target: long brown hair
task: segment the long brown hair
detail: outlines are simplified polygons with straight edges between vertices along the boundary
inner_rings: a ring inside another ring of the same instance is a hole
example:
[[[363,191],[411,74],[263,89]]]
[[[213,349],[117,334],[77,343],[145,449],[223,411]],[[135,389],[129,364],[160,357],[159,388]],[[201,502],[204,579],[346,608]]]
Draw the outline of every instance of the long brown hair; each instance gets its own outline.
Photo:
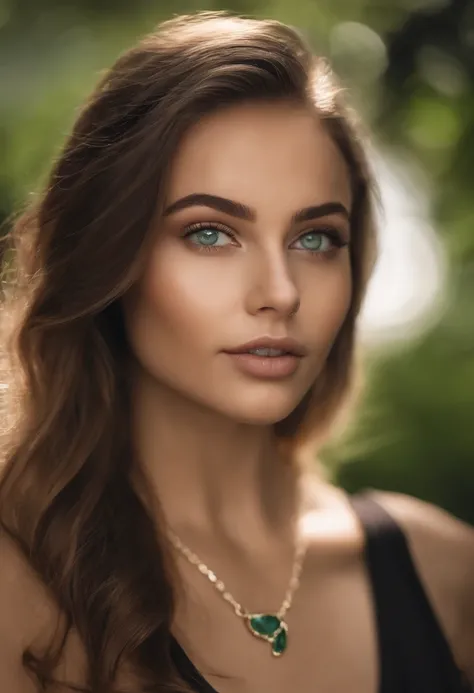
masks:
[[[373,254],[371,183],[361,144],[327,63],[315,57],[295,31],[275,21],[261,21],[217,13],[202,13],[168,20],[123,55],[103,77],[82,110],[54,166],[44,192],[20,215],[8,236],[15,255],[8,265],[11,278],[5,293],[2,312],[17,328],[6,376],[9,386],[4,399],[15,422],[9,430],[0,487],[0,522],[52,594],[65,618],[64,637],[74,629],[84,646],[88,668],[86,690],[107,693],[117,690],[117,675],[123,668],[133,670],[138,691],[184,689],[174,672],[170,649],[176,582],[165,539],[132,485],[133,451],[129,428],[128,347],[122,319],[121,298],[139,276],[151,242],[150,223],[160,209],[169,164],[184,132],[204,114],[230,104],[254,100],[291,100],[315,108],[345,157],[351,174],[354,196],[351,257],[353,278],[353,302],[321,377],[295,412],[276,427],[277,434],[296,445],[306,440],[332,419],[348,389],[353,359],[354,328]],[[24,662],[47,691],[65,639],[41,655],[24,652]]]

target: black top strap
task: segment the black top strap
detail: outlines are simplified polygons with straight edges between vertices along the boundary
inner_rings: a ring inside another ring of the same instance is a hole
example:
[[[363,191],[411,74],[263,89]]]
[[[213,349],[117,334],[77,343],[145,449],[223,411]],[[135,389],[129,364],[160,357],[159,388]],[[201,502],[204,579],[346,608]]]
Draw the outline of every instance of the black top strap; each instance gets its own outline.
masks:
[[[381,678],[380,693],[474,693],[472,689],[459,672],[446,639],[416,571],[405,535],[394,519],[367,491],[351,497],[350,502],[363,527],[365,535],[365,559],[372,587],[378,635]],[[197,693],[217,693],[201,674],[176,640],[172,638],[171,655],[181,675]]]
[[[351,503],[364,529],[366,540],[365,551],[367,567],[371,580],[379,639],[382,684],[381,689],[384,693],[399,691],[406,693],[467,693],[471,691],[460,673],[442,629],[424,589],[414,564],[406,536],[392,516],[367,491],[351,497]]]

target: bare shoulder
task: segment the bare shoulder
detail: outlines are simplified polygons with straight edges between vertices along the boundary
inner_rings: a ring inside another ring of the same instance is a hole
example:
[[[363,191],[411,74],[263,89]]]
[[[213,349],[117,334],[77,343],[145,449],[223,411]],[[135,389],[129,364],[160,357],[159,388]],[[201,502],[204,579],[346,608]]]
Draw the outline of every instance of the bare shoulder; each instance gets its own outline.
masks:
[[[58,616],[58,612],[55,608],[46,587],[31,567],[28,561],[12,538],[0,528],[0,632],[3,636],[6,629],[10,640],[22,645],[29,645],[48,626],[53,624]]]
[[[439,507],[404,494],[373,491],[373,496],[396,520],[402,528],[408,540],[415,565],[423,583],[428,596],[450,643],[459,665],[466,671],[474,674],[474,527],[462,521]]]
[[[33,683],[25,672],[22,662],[23,653],[26,649],[40,647],[52,630],[57,614],[44,586],[36,576],[14,541],[0,528],[0,690],[12,693],[28,693],[35,690]]]

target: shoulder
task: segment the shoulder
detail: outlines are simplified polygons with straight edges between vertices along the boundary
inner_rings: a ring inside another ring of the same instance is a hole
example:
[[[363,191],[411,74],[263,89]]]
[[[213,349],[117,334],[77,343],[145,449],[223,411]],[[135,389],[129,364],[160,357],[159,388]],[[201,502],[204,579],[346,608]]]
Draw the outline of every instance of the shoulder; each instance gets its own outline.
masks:
[[[19,642],[31,641],[31,636],[48,623],[58,614],[49,595],[46,587],[35,573],[21,550],[14,540],[0,527],[0,633],[6,626],[10,628],[11,637]],[[22,627],[14,630],[11,628],[20,621]],[[15,618],[5,618],[5,614]]]
[[[7,690],[13,693],[32,690],[32,683],[26,675],[22,662],[23,653],[30,648],[40,648],[46,641],[47,634],[52,632],[57,615],[44,587],[15,543],[0,526],[0,690]]]
[[[407,538],[415,565],[429,599],[452,648],[459,666],[469,673],[474,673],[474,528],[439,507],[404,494],[373,491],[371,496],[386,509],[399,524]]]

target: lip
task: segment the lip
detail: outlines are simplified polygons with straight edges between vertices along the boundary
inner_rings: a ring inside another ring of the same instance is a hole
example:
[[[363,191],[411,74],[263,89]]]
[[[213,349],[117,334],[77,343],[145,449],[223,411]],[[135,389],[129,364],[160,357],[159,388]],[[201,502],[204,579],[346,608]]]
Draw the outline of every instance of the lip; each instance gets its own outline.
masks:
[[[272,380],[286,378],[294,374],[297,370],[301,362],[301,357],[288,353],[282,356],[270,357],[265,357],[243,352],[229,353],[227,354],[237,368],[246,375],[261,379]]]
[[[283,351],[287,354],[297,357],[304,357],[307,353],[306,349],[297,341],[289,337],[279,338],[265,336],[250,341],[233,349],[226,349],[225,352],[229,354],[244,354],[253,349],[262,348],[277,349]],[[272,357],[276,359],[280,357]]]
[[[233,349],[225,351],[232,359],[236,367],[245,374],[261,379],[276,379],[287,378],[296,372],[302,359],[307,353],[306,349],[297,341],[289,337],[279,338],[265,336],[260,338],[252,340]],[[279,356],[259,356],[248,351],[259,348],[278,349],[285,353]]]

